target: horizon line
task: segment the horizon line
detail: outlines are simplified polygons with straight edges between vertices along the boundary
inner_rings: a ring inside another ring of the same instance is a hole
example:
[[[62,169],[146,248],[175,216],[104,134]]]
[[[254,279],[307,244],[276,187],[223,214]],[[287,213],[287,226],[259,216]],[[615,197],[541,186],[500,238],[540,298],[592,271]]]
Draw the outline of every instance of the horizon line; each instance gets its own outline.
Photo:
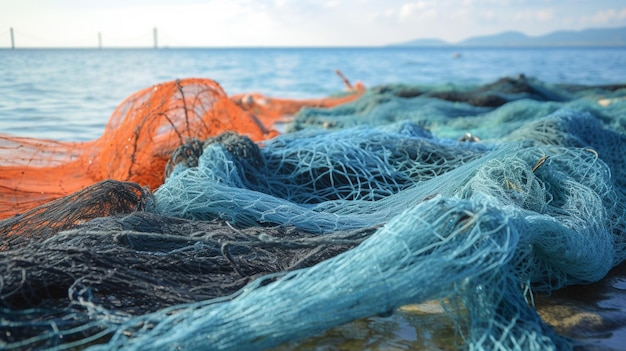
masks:
[[[148,46],[109,46],[105,47],[91,46],[32,46],[20,47],[0,46],[0,50],[7,50],[11,51],[18,50],[139,50],[197,49],[360,49],[383,48],[415,48],[440,49],[469,48],[473,49],[486,48],[613,48],[626,47],[626,44],[595,44],[591,43],[571,44],[513,44],[509,45],[493,44],[495,45],[481,44],[476,45],[470,44],[452,44],[430,45],[410,45],[400,44],[366,45],[313,45],[303,46],[271,45],[265,46],[261,45],[253,46],[162,46],[158,47]]]
[[[298,49],[307,48],[375,48],[398,47],[433,48],[476,47],[514,47],[518,48],[527,47],[621,47],[626,46],[625,42],[603,43],[594,44],[593,42],[584,41],[579,43],[547,43],[543,44],[539,43],[521,44],[463,44],[466,40],[496,36],[508,33],[518,33],[526,36],[530,38],[539,38],[561,32],[579,33],[587,31],[606,30],[625,30],[626,26],[608,27],[590,27],[580,30],[555,30],[542,35],[531,36],[521,31],[515,30],[505,30],[491,34],[472,36],[460,41],[456,41],[452,42],[438,38],[418,38],[407,41],[370,45],[334,45],[330,44],[318,45],[251,45],[221,46],[203,45],[199,46],[193,45],[165,45],[161,46],[157,45],[158,37],[157,31],[158,27],[153,28],[153,45],[127,46],[103,46],[101,39],[102,32],[98,32],[98,45],[81,46],[73,45],[67,45],[19,46],[15,45],[13,33],[14,26],[11,26],[9,31],[11,38],[11,45],[4,46],[0,46],[0,50],[5,49],[125,49],[235,49],[239,48],[252,49],[283,49],[294,48]],[[437,43],[429,44],[410,44],[411,42],[420,41],[430,41],[431,39]]]

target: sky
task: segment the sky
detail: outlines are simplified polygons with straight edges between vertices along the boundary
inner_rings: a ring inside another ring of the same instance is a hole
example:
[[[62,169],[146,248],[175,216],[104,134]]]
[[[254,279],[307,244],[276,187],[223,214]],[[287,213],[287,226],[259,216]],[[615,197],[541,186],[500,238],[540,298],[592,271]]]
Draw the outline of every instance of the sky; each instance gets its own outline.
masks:
[[[356,46],[379,46],[423,38],[435,38],[454,43],[470,37],[497,33],[512,30],[535,36],[558,30],[576,30],[626,26],[626,0],[620,0],[391,0],[134,0],[0,0],[0,47],[11,47],[10,28],[13,28],[16,47],[98,47],[100,34],[103,47],[151,47],[153,43],[153,28],[157,28],[159,47],[243,47]]]

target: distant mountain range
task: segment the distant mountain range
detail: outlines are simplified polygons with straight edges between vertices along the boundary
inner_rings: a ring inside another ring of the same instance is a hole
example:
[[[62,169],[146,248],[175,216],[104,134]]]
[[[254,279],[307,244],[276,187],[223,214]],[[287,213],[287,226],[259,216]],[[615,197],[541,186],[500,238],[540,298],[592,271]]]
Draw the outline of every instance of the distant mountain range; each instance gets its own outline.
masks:
[[[619,28],[589,29],[579,31],[557,31],[541,36],[529,36],[523,33],[515,31],[508,31],[492,35],[472,37],[456,43],[452,43],[437,39],[417,39],[406,42],[388,45],[390,46],[417,47],[435,47],[458,46],[487,47],[525,47],[582,46],[626,46],[626,27]]]

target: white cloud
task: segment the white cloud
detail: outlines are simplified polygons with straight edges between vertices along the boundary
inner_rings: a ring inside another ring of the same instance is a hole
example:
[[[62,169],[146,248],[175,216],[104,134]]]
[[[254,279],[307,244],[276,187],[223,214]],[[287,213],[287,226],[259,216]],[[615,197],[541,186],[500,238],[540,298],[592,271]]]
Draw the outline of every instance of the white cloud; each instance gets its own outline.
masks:
[[[274,0],[274,2],[275,6],[279,7],[283,7],[286,3],[286,0]]]
[[[622,20],[626,19],[626,8],[620,9],[610,9],[599,11],[589,18],[589,22],[597,24],[609,24],[614,21]]]
[[[320,45],[377,45],[422,37],[439,38],[453,42],[472,36],[489,34],[509,30],[517,30],[530,34],[543,34],[554,30],[626,25],[626,9],[623,0],[584,1],[580,0],[353,0],[159,0],[113,0],[94,2],[67,0],[55,2],[44,0],[0,0],[0,23],[5,23],[6,28],[0,28],[0,35],[8,32],[8,27],[15,27],[17,43],[26,46],[96,46],[98,32],[102,33],[104,46],[152,46],[152,27],[158,27],[159,44],[173,46],[293,46]]]
[[[423,19],[430,18],[432,19],[438,17],[438,11],[436,6],[434,2],[418,1],[419,2],[408,3],[404,3],[400,8],[398,15],[399,20],[403,21],[411,19]]]
[[[497,19],[497,15],[495,11],[493,10],[486,10],[484,11],[479,13],[478,16],[482,19],[490,21]]]
[[[550,21],[554,19],[554,11],[551,9],[535,9],[533,10],[522,11],[515,14],[513,18],[517,21],[526,22],[545,22]]]
[[[554,14],[552,10],[550,9],[545,9],[541,10],[537,10],[536,13],[536,19],[542,21],[550,21],[554,19]]]
[[[340,1],[336,0],[330,0],[332,1],[328,1],[324,2],[322,6],[325,8],[330,9],[338,7],[340,5]]]
[[[526,0],[463,0],[463,4],[466,5],[485,5],[489,6],[493,5],[502,6],[506,6],[511,5],[516,3],[520,3],[522,4],[526,2]]]

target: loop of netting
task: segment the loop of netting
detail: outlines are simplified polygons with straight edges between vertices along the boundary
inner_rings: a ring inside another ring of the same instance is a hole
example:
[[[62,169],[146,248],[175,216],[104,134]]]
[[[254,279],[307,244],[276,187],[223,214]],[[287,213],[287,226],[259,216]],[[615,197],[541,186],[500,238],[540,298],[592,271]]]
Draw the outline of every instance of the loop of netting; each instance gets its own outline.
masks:
[[[532,304],[533,293],[549,293],[564,286],[595,282],[626,258],[626,172],[626,137],[618,120],[626,108],[621,89],[551,86],[523,79],[440,95],[406,87],[369,90],[357,101],[329,110],[305,109],[296,116],[296,127],[303,115],[319,127],[283,135],[261,142],[236,133],[184,140],[163,165],[167,180],[151,197],[139,185],[123,184],[137,190],[129,214],[84,222],[78,217],[62,228],[18,236],[3,230],[8,245],[0,253],[0,298],[3,325],[12,330],[0,336],[0,346],[31,348],[38,347],[147,350],[210,349],[264,349],[310,336],[358,318],[388,313],[403,305],[437,299],[442,300],[462,342],[471,350],[573,350],[575,342],[558,334],[538,316]],[[69,200],[54,203],[55,208],[82,206]],[[598,94],[613,100],[605,107],[598,104]],[[486,106],[472,106],[483,100],[492,102]],[[0,226],[20,222],[1,221]]]

